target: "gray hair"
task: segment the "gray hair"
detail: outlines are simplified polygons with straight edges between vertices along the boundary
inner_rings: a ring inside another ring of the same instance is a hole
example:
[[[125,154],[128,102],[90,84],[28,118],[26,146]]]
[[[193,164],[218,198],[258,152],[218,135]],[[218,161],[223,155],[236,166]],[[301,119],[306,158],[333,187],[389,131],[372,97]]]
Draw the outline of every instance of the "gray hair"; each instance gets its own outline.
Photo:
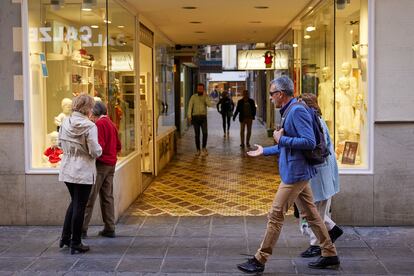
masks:
[[[284,92],[287,96],[293,96],[294,94],[294,85],[292,80],[287,76],[281,76],[277,78],[273,80],[272,80],[270,84],[275,86],[276,90]]]
[[[102,115],[106,115],[107,113],[107,109],[106,105],[102,102],[100,101],[96,101],[94,106],[93,109],[93,115],[98,117]]]

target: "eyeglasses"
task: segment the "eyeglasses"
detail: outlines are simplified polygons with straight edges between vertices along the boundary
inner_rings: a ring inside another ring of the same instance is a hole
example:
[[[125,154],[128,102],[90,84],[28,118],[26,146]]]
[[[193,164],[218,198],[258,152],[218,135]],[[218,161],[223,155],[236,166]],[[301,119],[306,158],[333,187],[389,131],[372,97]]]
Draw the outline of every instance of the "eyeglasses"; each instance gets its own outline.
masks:
[[[280,93],[283,91],[279,91],[278,90],[274,91],[269,91],[270,96],[272,97],[274,94]]]

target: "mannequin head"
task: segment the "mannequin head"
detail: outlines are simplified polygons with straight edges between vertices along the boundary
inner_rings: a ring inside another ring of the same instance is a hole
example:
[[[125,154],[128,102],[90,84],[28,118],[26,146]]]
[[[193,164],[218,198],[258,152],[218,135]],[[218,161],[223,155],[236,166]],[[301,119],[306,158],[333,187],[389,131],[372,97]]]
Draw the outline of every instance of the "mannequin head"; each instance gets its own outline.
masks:
[[[325,80],[325,81],[330,79],[331,77],[331,71],[329,67],[323,67],[321,74],[322,74],[322,79]]]
[[[50,147],[57,147],[58,145],[58,132],[56,131],[54,131],[48,134],[50,143]]]
[[[68,98],[64,98],[61,103],[62,110],[62,114],[63,113],[68,116],[68,114],[69,116],[72,110],[72,100]]]
[[[345,92],[349,90],[350,88],[350,80],[347,78],[341,78],[339,81],[339,86],[341,90]]]
[[[341,67],[342,73],[345,76],[349,76],[351,72],[352,67],[350,63],[348,62],[344,62]]]

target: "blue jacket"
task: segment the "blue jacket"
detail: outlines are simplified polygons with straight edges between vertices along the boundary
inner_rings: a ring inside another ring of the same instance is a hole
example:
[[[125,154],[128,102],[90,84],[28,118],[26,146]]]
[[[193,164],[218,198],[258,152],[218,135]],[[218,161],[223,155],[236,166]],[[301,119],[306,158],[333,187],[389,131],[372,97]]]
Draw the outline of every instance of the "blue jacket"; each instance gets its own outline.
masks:
[[[330,138],[329,131],[323,119],[320,119],[320,121],[324,131],[325,140],[326,144],[330,151],[330,155],[328,156],[326,160],[323,164],[315,165],[315,169],[317,170],[317,174],[312,178],[310,183],[313,194],[314,200],[316,202],[329,199],[334,195],[340,191],[339,183],[338,168],[333,145]]]
[[[294,105],[286,116],[284,123],[284,134],[280,139],[278,145],[264,148],[263,155],[270,155],[279,154],[279,172],[283,183],[290,184],[311,179],[316,173],[315,168],[307,162],[301,150],[311,150],[315,148],[316,142],[312,125],[312,120],[311,116],[304,106],[300,105]],[[298,101],[294,98],[279,111],[282,115],[289,105],[290,105]]]

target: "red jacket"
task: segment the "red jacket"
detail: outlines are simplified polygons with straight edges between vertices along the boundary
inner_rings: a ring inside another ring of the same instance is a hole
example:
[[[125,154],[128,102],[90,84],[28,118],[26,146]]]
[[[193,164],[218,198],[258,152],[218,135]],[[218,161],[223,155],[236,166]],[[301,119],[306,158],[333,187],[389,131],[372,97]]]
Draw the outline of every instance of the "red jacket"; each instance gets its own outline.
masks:
[[[116,165],[117,159],[117,154],[121,149],[121,144],[118,137],[118,132],[114,124],[108,116],[103,116],[96,121],[96,125],[98,130],[98,141],[102,149],[102,154],[97,160],[105,164],[113,166]]]

